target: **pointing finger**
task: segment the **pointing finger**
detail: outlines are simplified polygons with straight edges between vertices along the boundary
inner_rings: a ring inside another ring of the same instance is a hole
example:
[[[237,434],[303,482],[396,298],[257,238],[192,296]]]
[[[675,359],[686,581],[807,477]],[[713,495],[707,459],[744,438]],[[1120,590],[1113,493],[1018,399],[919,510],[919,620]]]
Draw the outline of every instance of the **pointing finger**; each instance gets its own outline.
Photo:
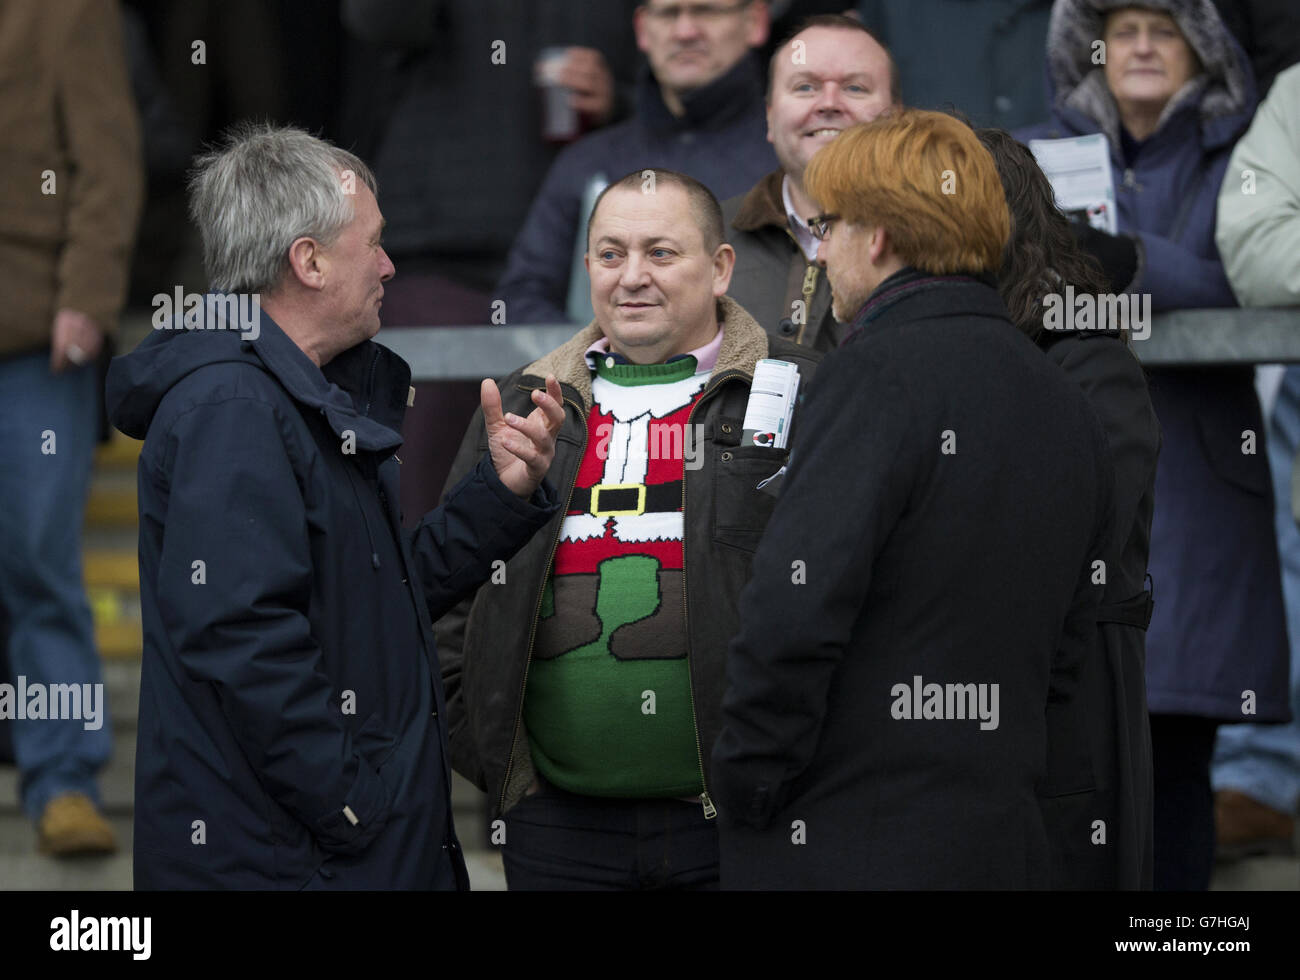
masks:
[[[552,375],[548,375],[546,380],[547,392],[550,402],[541,406],[545,414],[547,431],[553,433],[558,433],[562,428],[565,416],[562,392],[558,380]]]

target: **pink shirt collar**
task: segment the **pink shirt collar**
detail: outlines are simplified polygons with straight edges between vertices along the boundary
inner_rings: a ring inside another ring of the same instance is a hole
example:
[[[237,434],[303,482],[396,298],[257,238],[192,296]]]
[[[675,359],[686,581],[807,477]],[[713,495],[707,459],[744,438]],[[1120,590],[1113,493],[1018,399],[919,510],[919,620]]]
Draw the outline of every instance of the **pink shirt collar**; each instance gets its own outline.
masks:
[[[711,373],[715,366],[719,355],[724,333],[724,327],[720,324],[716,335],[710,342],[694,350],[687,352],[688,356],[693,356],[697,361],[696,373]],[[594,358],[609,353],[610,347],[608,337],[603,336],[586,350],[585,355],[589,368],[594,369]]]

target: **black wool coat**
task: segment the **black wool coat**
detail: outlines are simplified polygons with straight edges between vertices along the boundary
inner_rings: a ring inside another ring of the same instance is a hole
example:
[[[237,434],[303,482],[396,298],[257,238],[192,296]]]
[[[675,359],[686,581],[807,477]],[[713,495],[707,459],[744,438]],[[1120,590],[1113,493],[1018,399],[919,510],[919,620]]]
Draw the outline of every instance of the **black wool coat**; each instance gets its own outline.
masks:
[[[1089,576],[1111,533],[1113,480],[1103,434],[1082,393],[1011,324],[995,289],[966,276],[933,277],[906,269],[880,285],[842,347],[825,358],[805,409],[802,436],[740,602],[742,628],[729,650],[722,730],[713,752],[723,888],[1023,888],[1049,885],[1049,847],[1039,803],[1043,783],[1049,749],[1048,703],[1074,698],[1080,670],[1088,656],[1101,592]]]
[[[1081,751],[1062,752],[1063,765],[1092,765],[1092,791],[1044,798],[1044,814],[1053,856],[1051,887],[1058,889],[1150,889],[1152,885],[1153,784],[1151,744],[1145,686],[1145,637],[1153,600],[1146,583],[1155,495],[1155,478],[1161,435],[1142,366],[1122,340],[1110,333],[1041,333],[1038,346],[1084,391],[1106,435],[1115,477],[1115,518],[1113,535],[1105,550],[1105,581],[1092,652],[1080,677],[1080,696],[1056,709],[1072,717]]]

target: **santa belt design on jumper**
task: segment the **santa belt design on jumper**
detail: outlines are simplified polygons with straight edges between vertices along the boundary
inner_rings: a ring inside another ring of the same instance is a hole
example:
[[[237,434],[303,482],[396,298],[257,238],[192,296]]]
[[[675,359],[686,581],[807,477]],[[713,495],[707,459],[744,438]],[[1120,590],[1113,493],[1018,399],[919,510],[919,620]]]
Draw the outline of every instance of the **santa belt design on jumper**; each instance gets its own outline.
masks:
[[[682,480],[651,484],[598,484],[588,488],[574,487],[570,504],[570,513],[575,509],[599,517],[637,515],[649,512],[667,512],[680,510],[682,501]]]

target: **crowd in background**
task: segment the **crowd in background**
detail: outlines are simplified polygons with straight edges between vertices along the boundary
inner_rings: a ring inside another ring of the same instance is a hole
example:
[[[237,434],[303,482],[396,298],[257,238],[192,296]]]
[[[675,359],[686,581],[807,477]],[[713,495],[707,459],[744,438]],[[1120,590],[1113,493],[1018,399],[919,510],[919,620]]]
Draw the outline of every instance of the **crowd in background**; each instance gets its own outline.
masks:
[[[1,280],[33,301],[0,321],[0,397],[8,405],[48,398],[66,414],[68,473],[53,474],[39,457],[6,469],[5,498],[39,500],[46,521],[14,507],[2,529],[10,562],[0,576],[0,614],[8,619],[8,673],[35,676],[54,647],[64,676],[98,677],[69,522],[85,496],[91,446],[99,431],[97,362],[105,364],[120,309],[148,313],[154,294],[207,288],[186,210],[185,177],[194,155],[236,121],[258,119],[300,126],[354,152],[373,167],[395,276],[384,288],[384,328],[589,322],[593,314],[582,260],[592,202],[609,182],[647,165],[692,175],[722,201],[727,234],[739,253],[732,294],[770,335],[824,353],[845,337],[819,269],[815,206],[801,178],[813,152],[827,141],[782,115],[774,50],[807,17],[844,13],[847,2],[726,0],[577,3],[573,0],[259,0],[183,3],[124,0],[119,23],[110,13],[66,28],[102,69],[93,95],[50,82],[57,99],[86,97],[88,119],[68,111],[66,133],[36,119],[49,97],[5,91],[0,118],[49,140],[26,160],[0,152],[7,201],[0,233]],[[864,0],[849,12],[866,26],[881,88],[876,99],[823,107],[824,126],[835,131],[901,106],[960,110],[996,153],[1001,129],[1021,139],[1107,134],[1118,196],[1119,232],[1071,229],[1107,292],[1149,294],[1154,310],[1300,305],[1300,17],[1287,1],[1151,0],[1133,6],[1169,16],[1177,36],[1159,37],[1142,24],[1111,42],[1112,61],[1123,45],[1182,46],[1183,74],[1154,115],[1129,106],[1125,77],[1096,72],[1092,44],[1121,4],[1095,0]],[[1131,546],[1150,557],[1153,608],[1123,605],[1144,592],[1145,567],[1106,598],[1116,622],[1145,630],[1145,650],[1129,651],[1121,700],[1151,723],[1125,733],[1123,750],[1153,777],[1154,809],[1154,886],[1206,888],[1217,834],[1221,854],[1288,846],[1300,797],[1300,685],[1287,637],[1300,638],[1300,537],[1292,511],[1291,467],[1300,442],[1300,369],[1288,368],[1260,400],[1249,368],[1148,371],[1149,398],[1122,419],[1111,453],[1135,466]],[[477,384],[420,384],[403,429],[401,510],[411,518],[437,505],[479,398]],[[62,737],[16,744],[28,813],[38,821],[61,792],[95,797],[93,781],[109,745],[70,729]],[[20,168],[47,150],[74,174],[103,170],[97,198],[75,202],[101,224],[67,224],[30,206],[32,178]],[[21,47],[29,3],[0,11],[0,53]],[[1259,433],[1259,455],[1240,452],[1242,431]],[[66,309],[90,316],[44,332]],[[1159,424],[1134,435],[1145,404]],[[77,266],[78,233],[96,242]],[[48,581],[51,600],[18,582]],[[119,43],[118,56],[95,47],[106,36]],[[1152,885],[1150,865],[1129,886]]]

